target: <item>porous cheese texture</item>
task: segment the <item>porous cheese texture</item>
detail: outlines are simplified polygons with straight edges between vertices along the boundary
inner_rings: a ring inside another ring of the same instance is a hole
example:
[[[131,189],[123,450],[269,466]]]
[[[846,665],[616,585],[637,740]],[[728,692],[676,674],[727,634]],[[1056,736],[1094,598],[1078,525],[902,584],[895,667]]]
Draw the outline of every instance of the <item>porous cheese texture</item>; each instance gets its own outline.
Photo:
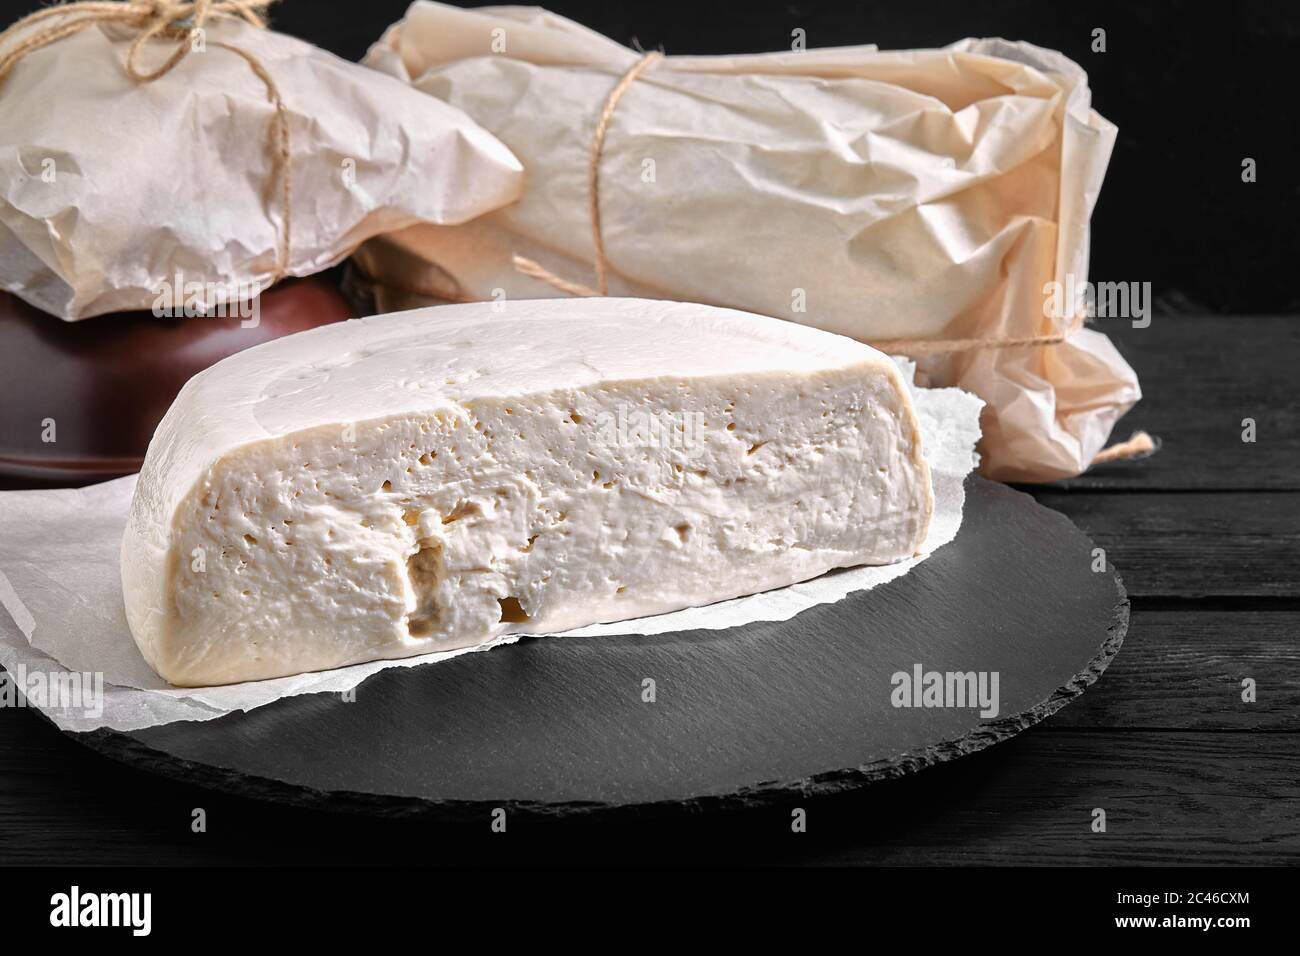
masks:
[[[542,633],[666,612],[789,585],[839,567],[887,563],[914,556],[925,537],[934,501],[908,388],[889,358],[853,340],[792,323],[703,305],[632,299],[551,299],[448,306],[354,320],[286,337],[237,354],[199,374],[184,387],[154,436],[138,481],[122,546],[122,576],[127,618],[146,661],[173,685],[198,686],[253,680],[476,645],[508,632]]]

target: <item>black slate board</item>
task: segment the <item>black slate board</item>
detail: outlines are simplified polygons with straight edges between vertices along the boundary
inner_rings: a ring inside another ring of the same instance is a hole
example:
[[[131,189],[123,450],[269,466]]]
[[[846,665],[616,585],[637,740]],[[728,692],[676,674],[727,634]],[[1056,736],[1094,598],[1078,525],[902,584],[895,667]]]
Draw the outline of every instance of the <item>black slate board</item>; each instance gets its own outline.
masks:
[[[1046,718],[1094,682],[1118,650],[1127,627],[1129,605],[1122,582],[1112,568],[1095,572],[1092,542],[1065,517],[1004,486],[973,477],[968,479],[965,518],[957,539],[894,583],[807,610],[789,621],[651,636],[534,639],[431,666],[383,671],[359,686],[351,703],[333,694],[306,695],[209,722],[177,723],[130,733],[101,731],[75,736],[97,749],[151,771],[254,797],[373,813],[482,814],[494,807],[559,814],[596,810],[721,806],[841,790],[893,777],[981,749]],[[891,675],[920,663],[925,670],[998,672],[1000,715],[985,720],[972,708],[895,708]],[[655,703],[642,702],[644,678],[655,680]]]

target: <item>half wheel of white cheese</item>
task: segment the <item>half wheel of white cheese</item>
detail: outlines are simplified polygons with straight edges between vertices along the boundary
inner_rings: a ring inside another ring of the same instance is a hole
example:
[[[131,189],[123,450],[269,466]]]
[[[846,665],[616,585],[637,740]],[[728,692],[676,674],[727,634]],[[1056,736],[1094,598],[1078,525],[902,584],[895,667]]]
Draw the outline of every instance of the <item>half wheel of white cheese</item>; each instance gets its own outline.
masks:
[[[908,388],[891,359],[854,340],[792,323],[703,305],[629,299],[553,299],[446,306],[348,321],[275,340],[229,357],[190,380],[158,427],[139,477],[120,554],[126,613],[134,637],[148,664],[173,685],[200,686],[261,679],[476,645],[508,632],[544,633],[666,612],[789,585],[840,567],[893,562],[916,554],[927,532],[934,501]]]

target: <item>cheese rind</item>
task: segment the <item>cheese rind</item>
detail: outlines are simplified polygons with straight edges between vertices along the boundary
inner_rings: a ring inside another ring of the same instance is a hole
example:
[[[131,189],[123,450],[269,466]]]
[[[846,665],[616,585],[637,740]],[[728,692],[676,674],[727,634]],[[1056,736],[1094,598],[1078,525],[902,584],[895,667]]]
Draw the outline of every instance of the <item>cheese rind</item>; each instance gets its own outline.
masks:
[[[479,644],[506,632],[544,633],[701,605],[806,580],[837,567],[893,562],[916,554],[925,536],[934,501],[907,386],[889,358],[851,339],[772,319],[707,306],[644,300],[588,299],[458,305],[351,321],[280,339],[235,355],[190,380],[158,428],[140,475],[122,547],[122,575],[128,622],[145,659],[170,683],[194,686],[260,679]]]

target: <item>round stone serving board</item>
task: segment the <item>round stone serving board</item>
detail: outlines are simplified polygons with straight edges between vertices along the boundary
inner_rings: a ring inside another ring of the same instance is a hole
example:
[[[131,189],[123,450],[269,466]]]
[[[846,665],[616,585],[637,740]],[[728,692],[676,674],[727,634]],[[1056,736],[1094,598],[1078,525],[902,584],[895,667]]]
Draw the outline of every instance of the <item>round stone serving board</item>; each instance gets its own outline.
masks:
[[[561,814],[624,808],[728,806],[865,785],[982,749],[1050,715],[1094,682],[1118,650],[1128,624],[1128,599],[1115,571],[1093,572],[1092,542],[1065,517],[1004,486],[973,477],[968,480],[964,523],[956,539],[902,578],[779,622],[756,623],[734,629],[601,637],[536,638],[434,665],[382,671],[359,686],[350,702],[334,694],[306,695],[212,721],[175,723],[130,733],[102,731],[75,736],[97,749],[151,771],[248,796],[376,814],[457,814],[499,807]],[[986,720],[972,707],[895,708],[893,674],[911,674],[918,663],[925,671],[998,672],[999,713]],[[654,680],[654,703],[643,701],[645,679]]]

